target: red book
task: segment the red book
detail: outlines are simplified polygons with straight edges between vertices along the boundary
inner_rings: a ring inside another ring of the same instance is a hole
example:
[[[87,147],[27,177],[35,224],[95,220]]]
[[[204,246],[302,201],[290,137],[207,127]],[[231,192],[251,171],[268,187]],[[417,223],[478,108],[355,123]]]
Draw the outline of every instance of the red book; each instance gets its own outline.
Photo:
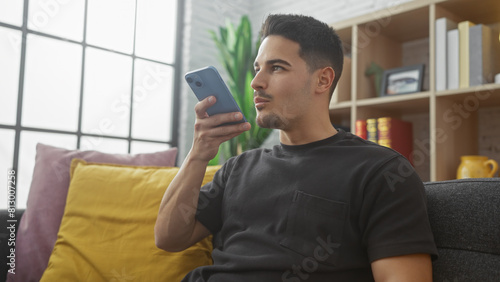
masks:
[[[413,140],[412,127],[412,123],[389,117],[383,117],[377,119],[378,129],[378,144],[394,149],[408,159],[412,163]]]
[[[367,138],[367,133],[366,120],[356,120],[355,127],[355,135],[356,135],[366,140]]]

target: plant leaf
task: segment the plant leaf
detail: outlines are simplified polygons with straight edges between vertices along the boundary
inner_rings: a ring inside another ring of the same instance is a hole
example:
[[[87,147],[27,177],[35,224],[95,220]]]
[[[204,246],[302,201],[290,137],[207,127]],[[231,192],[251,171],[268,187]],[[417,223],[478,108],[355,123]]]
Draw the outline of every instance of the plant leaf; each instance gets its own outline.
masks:
[[[229,78],[227,82],[229,88],[232,94],[246,118],[251,125],[251,130],[243,133],[237,137],[225,142],[221,144],[219,151],[220,156],[219,161],[224,162],[229,158],[238,154],[240,150],[247,150],[260,147],[271,131],[270,129],[260,128],[255,122],[256,112],[253,100],[254,91],[251,86],[251,82],[254,76],[253,62],[257,54],[260,43],[260,38],[253,44],[251,23],[248,16],[244,14],[236,28],[227,18],[225,27],[220,27],[218,36],[215,31],[210,31],[211,36],[219,51],[219,57],[224,67]]]

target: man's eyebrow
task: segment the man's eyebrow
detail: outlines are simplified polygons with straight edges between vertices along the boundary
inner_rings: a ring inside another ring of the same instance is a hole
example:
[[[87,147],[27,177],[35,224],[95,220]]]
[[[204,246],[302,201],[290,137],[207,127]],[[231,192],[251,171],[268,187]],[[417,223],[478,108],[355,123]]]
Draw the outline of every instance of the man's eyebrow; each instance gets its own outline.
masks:
[[[269,65],[277,64],[281,64],[292,67],[290,66],[292,65],[288,62],[282,59],[272,59],[265,62],[265,64]],[[259,64],[256,60],[254,63],[254,67],[258,67],[259,65]]]

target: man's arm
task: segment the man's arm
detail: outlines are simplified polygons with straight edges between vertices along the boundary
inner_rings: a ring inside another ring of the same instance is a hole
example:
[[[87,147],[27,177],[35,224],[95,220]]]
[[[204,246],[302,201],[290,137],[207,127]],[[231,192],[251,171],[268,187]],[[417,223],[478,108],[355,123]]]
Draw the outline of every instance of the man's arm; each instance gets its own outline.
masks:
[[[376,282],[423,282],[432,281],[432,262],[429,254],[410,254],[412,255],[407,255],[385,258],[374,261],[371,265],[374,278]]]
[[[219,127],[220,124],[241,120],[241,113],[220,114],[209,117],[206,110],[215,103],[215,97],[210,97],[195,105],[196,118],[195,129],[192,147],[176,176],[167,189],[161,202],[155,226],[155,240],[157,247],[171,252],[182,251],[210,234],[209,230],[195,219],[200,188],[202,183],[208,162],[215,157],[218,151],[220,144],[250,129],[250,123],[244,123]]]

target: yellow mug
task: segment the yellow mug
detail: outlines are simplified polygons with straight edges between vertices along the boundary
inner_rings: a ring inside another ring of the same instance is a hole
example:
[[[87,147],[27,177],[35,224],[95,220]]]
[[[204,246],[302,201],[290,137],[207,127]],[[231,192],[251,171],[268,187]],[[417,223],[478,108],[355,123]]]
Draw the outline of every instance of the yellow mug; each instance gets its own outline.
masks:
[[[461,157],[461,162],[458,168],[457,173],[457,179],[470,178],[488,178],[494,176],[498,169],[498,164],[495,160],[489,159],[486,156],[468,155]]]

